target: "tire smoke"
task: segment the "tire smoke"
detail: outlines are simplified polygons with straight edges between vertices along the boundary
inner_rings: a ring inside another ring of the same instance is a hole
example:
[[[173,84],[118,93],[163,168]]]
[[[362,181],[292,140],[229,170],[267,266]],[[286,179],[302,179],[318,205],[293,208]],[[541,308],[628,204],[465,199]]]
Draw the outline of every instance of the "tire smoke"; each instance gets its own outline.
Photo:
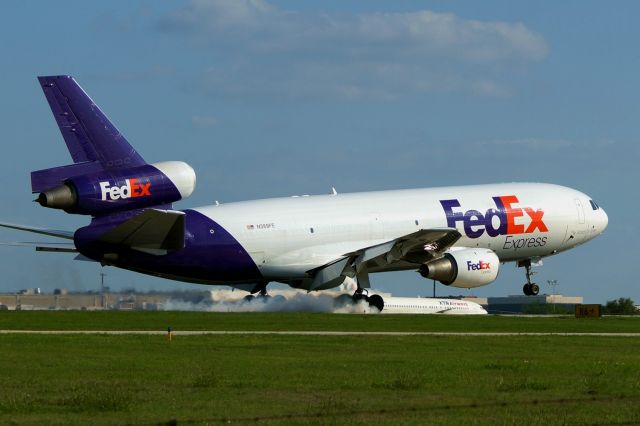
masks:
[[[175,311],[235,312],[307,312],[330,313],[379,313],[378,309],[370,306],[365,300],[354,301],[349,293],[327,292],[308,293],[294,290],[271,291],[269,296],[245,296],[241,291],[221,290],[211,290],[208,296],[197,302],[179,299],[169,299],[163,307],[164,310]]]

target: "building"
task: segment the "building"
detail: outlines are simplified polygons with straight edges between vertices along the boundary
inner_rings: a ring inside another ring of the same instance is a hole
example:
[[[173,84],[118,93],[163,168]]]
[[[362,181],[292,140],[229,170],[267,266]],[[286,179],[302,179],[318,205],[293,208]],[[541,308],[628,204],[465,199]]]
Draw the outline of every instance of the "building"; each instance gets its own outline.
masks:
[[[488,297],[486,309],[491,314],[507,314],[512,313],[533,314],[574,313],[575,309],[575,305],[583,303],[583,297],[579,296],[548,295],[544,294],[535,296],[513,295],[505,297]]]
[[[19,310],[97,310],[108,309],[131,310],[135,309],[156,310],[172,297],[172,293],[160,293],[138,294],[133,295],[128,293],[74,293],[56,292],[52,294],[16,293],[0,294],[0,309]]]

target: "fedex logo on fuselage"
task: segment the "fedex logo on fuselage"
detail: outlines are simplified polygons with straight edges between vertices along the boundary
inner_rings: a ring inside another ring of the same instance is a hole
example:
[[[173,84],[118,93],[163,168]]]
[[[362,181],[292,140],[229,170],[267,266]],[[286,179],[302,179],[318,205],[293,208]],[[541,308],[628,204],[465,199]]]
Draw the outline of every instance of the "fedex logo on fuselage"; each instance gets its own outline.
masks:
[[[488,209],[484,214],[476,210],[456,211],[461,205],[457,199],[439,200],[447,217],[447,226],[455,229],[458,222],[462,222],[466,236],[470,238],[480,238],[486,232],[488,236],[493,237],[504,235],[530,234],[536,231],[544,233],[549,231],[543,220],[544,211],[540,209],[534,209],[530,207],[518,207],[519,199],[514,195],[501,196],[491,197],[497,207]]]
[[[113,200],[133,198],[147,196],[151,196],[150,189],[151,183],[139,183],[137,178],[125,179],[125,185],[121,186],[111,186],[110,181],[103,181],[99,183],[101,190],[101,200]]]

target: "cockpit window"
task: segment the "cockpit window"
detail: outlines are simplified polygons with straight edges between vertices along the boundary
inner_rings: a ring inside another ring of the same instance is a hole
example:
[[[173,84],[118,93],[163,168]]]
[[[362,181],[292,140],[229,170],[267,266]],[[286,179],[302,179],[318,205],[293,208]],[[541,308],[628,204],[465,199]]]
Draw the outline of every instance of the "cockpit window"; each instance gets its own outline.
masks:
[[[593,210],[598,210],[599,208],[598,204],[592,200],[589,200],[590,203]]]

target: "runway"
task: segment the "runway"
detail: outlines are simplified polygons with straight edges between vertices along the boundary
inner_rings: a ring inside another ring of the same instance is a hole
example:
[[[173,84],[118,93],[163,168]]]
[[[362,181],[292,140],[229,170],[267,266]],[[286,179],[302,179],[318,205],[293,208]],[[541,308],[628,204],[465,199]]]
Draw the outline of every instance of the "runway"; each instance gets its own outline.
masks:
[[[591,333],[585,332],[498,332],[380,332],[342,331],[254,331],[250,330],[240,331],[205,330],[177,330],[172,332],[172,336],[195,336],[218,335],[271,335],[304,336],[365,337],[394,337],[405,336],[458,337],[503,337],[524,336],[537,337],[546,336],[569,337],[631,337],[640,338],[640,333],[605,333],[597,332]],[[0,334],[29,334],[52,335],[166,335],[168,331],[154,330],[0,330]]]

